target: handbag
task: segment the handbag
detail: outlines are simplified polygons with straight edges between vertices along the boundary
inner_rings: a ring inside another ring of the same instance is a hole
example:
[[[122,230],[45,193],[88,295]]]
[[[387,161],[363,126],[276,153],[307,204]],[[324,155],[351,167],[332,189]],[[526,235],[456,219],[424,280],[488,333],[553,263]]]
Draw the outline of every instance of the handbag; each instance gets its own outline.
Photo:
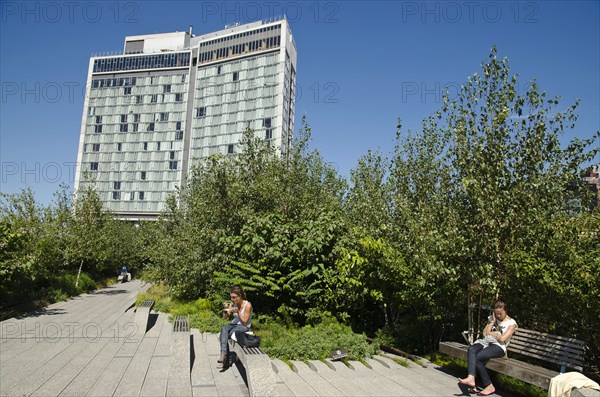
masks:
[[[260,345],[260,337],[253,335],[246,334],[245,332],[239,331],[235,331],[235,340],[236,338],[238,344],[243,347],[259,347]]]

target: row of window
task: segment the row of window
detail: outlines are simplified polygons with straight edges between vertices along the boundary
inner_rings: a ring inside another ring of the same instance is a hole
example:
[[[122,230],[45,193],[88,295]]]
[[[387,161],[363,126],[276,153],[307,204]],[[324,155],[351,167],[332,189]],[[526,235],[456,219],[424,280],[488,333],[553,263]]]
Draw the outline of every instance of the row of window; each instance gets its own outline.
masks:
[[[168,103],[179,103],[183,102],[185,93],[161,94],[132,95],[132,87],[123,87],[123,93],[117,96],[90,96],[89,101],[96,106],[101,98],[109,98],[113,101],[118,98],[125,97],[122,104],[145,104]],[[144,101],[144,97],[146,97],[147,101]]]
[[[227,58],[247,53],[263,50],[278,48],[281,43],[281,39],[279,35],[260,40],[255,40],[245,43],[233,45],[203,52],[199,56],[199,62],[200,64]]]
[[[158,54],[138,56],[123,56],[111,58],[102,58],[94,60],[93,73],[148,69],[163,68],[184,67],[188,67],[190,63],[190,52],[184,52],[178,53]]]
[[[115,200],[121,200],[121,191],[113,191],[112,194],[112,199]],[[145,200],[145,193],[144,191],[140,191],[138,192],[138,197],[141,201]],[[131,193],[130,191],[130,199],[131,201],[135,200],[135,193],[137,192],[132,191]]]
[[[277,24],[263,28],[257,29],[250,31],[244,32],[237,34],[208,41],[200,43],[199,46],[201,48],[209,46],[214,44],[223,43],[250,36],[267,32],[281,29],[281,24]]]
[[[174,160],[174,155],[169,157],[172,159],[168,161],[168,169],[171,170],[177,170],[178,162],[177,160]],[[92,171],[100,171],[99,166],[99,162],[90,162],[89,165],[90,165],[89,170]]]
[[[93,79],[91,86],[93,88],[110,87],[114,87],[131,86],[136,84],[137,78],[135,77],[127,77],[123,78],[115,78]]]
[[[100,143],[92,143],[88,144],[84,144],[84,153],[90,152],[101,152],[100,146],[101,148]],[[118,143],[114,143],[115,147],[115,152],[122,152],[123,146],[121,142],[116,142]],[[143,151],[148,151],[149,146],[149,142],[135,142],[140,143]],[[183,136],[183,131],[176,131],[176,140],[182,140]],[[155,144],[155,151],[161,151],[161,141],[156,141]],[[106,145],[112,145],[113,143],[106,143]],[[130,148],[129,152],[130,151],[136,151]],[[109,153],[114,151],[108,150]],[[131,147],[131,142],[129,146]]]

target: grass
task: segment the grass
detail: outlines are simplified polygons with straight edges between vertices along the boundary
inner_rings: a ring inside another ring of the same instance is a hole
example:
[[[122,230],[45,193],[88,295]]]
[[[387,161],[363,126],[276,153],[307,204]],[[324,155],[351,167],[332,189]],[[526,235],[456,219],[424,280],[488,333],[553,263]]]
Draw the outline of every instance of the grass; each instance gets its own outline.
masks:
[[[202,332],[218,333],[222,325],[229,321],[222,319],[219,315],[220,313],[211,301],[201,298],[195,301],[189,302],[184,302],[173,299],[170,297],[164,285],[160,284],[154,284],[144,293],[138,294],[135,305],[138,306],[145,300],[155,300],[154,310],[165,313],[171,314],[169,320],[178,315],[189,316],[190,327],[199,329]]]
[[[406,368],[408,368],[410,364],[409,365],[409,360],[408,360],[404,358],[394,358],[393,361],[402,366]]]

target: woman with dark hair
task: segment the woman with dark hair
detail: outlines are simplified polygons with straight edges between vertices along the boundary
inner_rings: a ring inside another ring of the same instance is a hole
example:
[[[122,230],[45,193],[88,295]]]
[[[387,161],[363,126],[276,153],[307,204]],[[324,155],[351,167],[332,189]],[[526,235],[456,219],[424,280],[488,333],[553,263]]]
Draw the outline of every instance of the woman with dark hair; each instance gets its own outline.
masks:
[[[489,359],[494,358],[503,357],[506,353],[506,349],[514,332],[518,326],[515,320],[511,318],[507,315],[507,304],[501,300],[497,300],[493,306],[494,310],[490,317],[490,321],[483,330],[483,334],[484,338],[478,340],[468,348],[468,376],[459,380],[459,384],[463,384],[474,390],[476,389],[476,375],[479,375],[479,379],[483,389],[476,394],[482,396],[486,396],[495,393],[495,388],[491,381],[486,369],[485,365]]]
[[[242,288],[236,285],[230,289],[230,296],[231,302],[224,302],[223,317],[228,318],[233,315],[233,319],[231,323],[222,326],[220,336],[220,342],[221,354],[218,363],[224,363],[227,361],[228,349],[228,340],[235,331],[246,332],[250,330],[252,314],[252,306],[250,302],[246,300],[246,295]]]

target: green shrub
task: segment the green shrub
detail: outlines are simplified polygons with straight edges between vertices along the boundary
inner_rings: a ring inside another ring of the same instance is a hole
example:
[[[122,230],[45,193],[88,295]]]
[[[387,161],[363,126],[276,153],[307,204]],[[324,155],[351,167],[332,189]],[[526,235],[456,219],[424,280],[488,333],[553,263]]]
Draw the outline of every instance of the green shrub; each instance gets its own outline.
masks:
[[[215,333],[219,333],[222,325],[227,324],[229,321],[221,318],[211,311],[203,310],[197,313],[190,314],[190,326],[193,328],[197,328],[201,333],[206,332]]]
[[[291,329],[287,330],[282,326],[275,323],[264,324],[257,333],[262,339],[261,346],[267,354],[285,360],[321,360],[330,357],[331,351],[341,348],[348,349],[348,359],[363,361],[366,356],[377,354],[378,350],[377,346],[368,343],[364,335],[354,333],[351,328],[338,322],[330,317],[323,322],[314,326],[309,325],[299,329]]]
[[[154,300],[155,304],[153,310],[166,313],[170,313],[175,304],[168,294],[164,285],[162,284],[153,284],[150,288],[143,293],[137,294],[135,305],[138,306],[145,300]]]
[[[94,280],[87,274],[85,273],[81,273],[80,276],[77,288],[78,292],[81,293],[87,292],[96,289],[96,284]]]

